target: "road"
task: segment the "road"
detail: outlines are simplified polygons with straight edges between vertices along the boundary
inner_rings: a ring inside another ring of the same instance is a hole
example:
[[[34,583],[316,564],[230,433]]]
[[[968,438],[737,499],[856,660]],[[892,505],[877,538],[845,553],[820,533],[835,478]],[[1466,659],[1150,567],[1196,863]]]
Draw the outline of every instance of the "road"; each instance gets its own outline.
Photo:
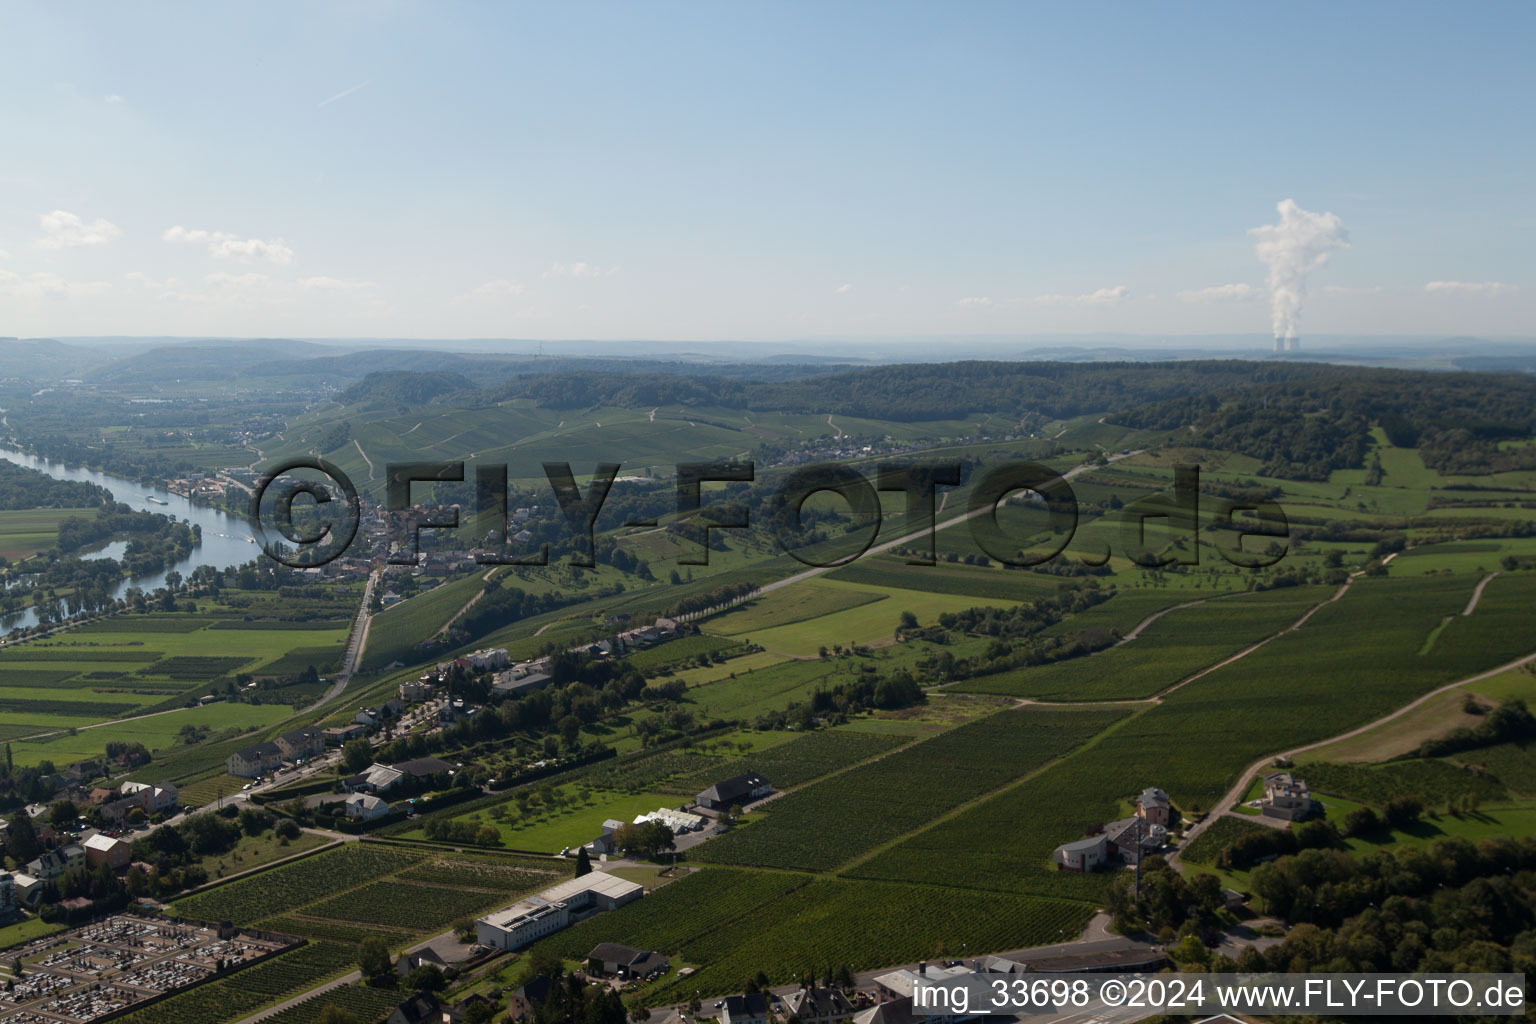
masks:
[[[370,608],[374,591],[381,577],[381,570],[376,569],[369,575],[358,613],[348,639],[348,644],[341,666],[334,683],[316,703],[307,709],[306,713],[313,711],[342,693],[361,660],[371,626],[372,615]]]

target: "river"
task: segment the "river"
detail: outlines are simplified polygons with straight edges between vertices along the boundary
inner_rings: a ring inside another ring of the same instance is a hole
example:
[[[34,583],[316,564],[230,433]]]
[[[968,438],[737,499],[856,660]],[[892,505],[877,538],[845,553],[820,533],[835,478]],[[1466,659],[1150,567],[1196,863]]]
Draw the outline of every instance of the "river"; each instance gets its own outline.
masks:
[[[47,474],[57,479],[97,484],[110,492],[115,501],[140,511],[149,511],[187,521],[201,528],[201,543],[189,557],[161,572],[125,581],[114,591],[113,597],[122,597],[131,586],[148,591],[164,586],[166,572],[174,570],[186,576],[193,567],[206,564],[225,569],[240,565],[257,558],[261,551],[252,539],[251,529],[246,520],[192,502],[161,487],[151,487],[112,475],[70,466],[13,450],[0,447],[0,458]],[[22,612],[0,618],[0,633],[37,624],[37,617],[30,608]],[[108,557],[120,556],[126,546],[124,542],[113,542],[85,556]]]

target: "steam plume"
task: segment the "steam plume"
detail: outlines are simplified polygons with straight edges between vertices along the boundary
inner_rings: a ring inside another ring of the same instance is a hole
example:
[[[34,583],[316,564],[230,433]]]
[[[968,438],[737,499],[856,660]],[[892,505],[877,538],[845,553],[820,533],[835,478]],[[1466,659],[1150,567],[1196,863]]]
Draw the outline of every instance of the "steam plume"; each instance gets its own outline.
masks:
[[[1258,258],[1269,267],[1268,282],[1271,303],[1273,332],[1277,339],[1295,339],[1306,290],[1306,279],[1309,273],[1326,262],[1333,251],[1349,248],[1348,234],[1334,213],[1314,213],[1303,209],[1290,198],[1278,202],[1279,223],[1252,228],[1249,233],[1255,239]]]

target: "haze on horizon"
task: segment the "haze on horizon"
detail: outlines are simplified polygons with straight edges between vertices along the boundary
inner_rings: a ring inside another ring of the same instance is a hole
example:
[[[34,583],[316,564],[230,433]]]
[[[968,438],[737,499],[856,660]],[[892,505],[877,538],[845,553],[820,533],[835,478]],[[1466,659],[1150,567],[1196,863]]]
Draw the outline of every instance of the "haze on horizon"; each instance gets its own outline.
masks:
[[[959,338],[1266,336],[1272,321],[1302,335],[1532,336],[1536,318],[1531,167],[1536,77],[1526,51],[1536,9],[1508,4],[1486,19],[1431,5],[1292,5],[1283,26],[1259,8],[975,5],[957,11],[912,4],[807,7],[364,5],[338,2],[248,9],[13,6],[8,21],[19,46],[1,73],[6,158],[0,168],[0,335],[741,340]]]

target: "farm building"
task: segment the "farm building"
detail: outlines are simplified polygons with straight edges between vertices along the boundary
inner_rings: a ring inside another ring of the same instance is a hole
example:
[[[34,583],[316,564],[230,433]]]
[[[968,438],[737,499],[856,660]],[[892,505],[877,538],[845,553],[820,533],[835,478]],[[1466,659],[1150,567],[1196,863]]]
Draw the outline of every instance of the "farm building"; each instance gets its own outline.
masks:
[[[368,793],[381,793],[389,791],[403,779],[405,774],[395,768],[375,763],[363,772],[342,780],[343,789],[351,793],[363,792]]]
[[[1053,860],[1059,870],[1077,871],[1084,872],[1096,870],[1109,862],[1110,854],[1106,837],[1102,834],[1059,845],[1053,853]]]
[[[1263,781],[1264,795],[1261,800],[1260,809],[1264,815],[1295,821],[1303,819],[1313,814],[1317,806],[1310,794],[1307,784],[1286,770],[1265,776]]]
[[[652,821],[661,821],[678,834],[702,829],[706,823],[705,816],[664,808],[637,816],[632,823],[639,825]]]
[[[723,810],[735,805],[743,805],[770,795],[773,791],[771,784],[756,772],[749,772],[714,784],[697,794],[696,803],[708,809]]]
[[[650,979],[666,972],[670,966],[670,961],[667,957],[652,951],[641,950],[621,944],[604,942],[595,947],[586,957],[589,973],[611,976],[626,980],[638,979],[643,980]]]
[[[640,898],[644,893],[643,886],[600,871],[594,871],[554,886],[504,909],[477,920],[477,939],[482,945],[501,950],[518,949],[537,939],[560,930],[590,913],[617,908]]]

